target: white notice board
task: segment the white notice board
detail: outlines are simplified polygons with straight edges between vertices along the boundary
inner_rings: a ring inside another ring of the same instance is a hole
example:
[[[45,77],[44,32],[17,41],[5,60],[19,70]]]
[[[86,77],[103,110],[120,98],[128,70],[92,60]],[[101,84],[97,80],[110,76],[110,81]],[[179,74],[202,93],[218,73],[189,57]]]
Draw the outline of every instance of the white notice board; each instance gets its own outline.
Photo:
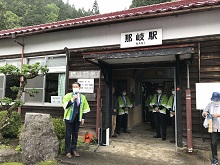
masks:
[[[196,83],[196,109],[199,110],[203,110],[207,105],[207,104],[211,102],[212,93],[215,92],[220,92],[220,83]]]
[[[83,93],[94,93],[94,79],[78,79],[78,83],[80,83],[80,92]]]

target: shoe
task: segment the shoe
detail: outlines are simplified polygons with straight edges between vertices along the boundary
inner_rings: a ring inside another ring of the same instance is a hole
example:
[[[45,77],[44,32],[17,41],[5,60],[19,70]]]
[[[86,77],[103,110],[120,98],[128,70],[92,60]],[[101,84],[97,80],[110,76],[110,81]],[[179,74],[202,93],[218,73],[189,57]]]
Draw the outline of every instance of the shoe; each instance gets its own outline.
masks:
[[[114,138],[116,138],[118,136],[114,134],[114,135],[111,136]]]
[[[71,157],[72,157],[70,153],[67,153],[66,156],[69,160]]]
[[[80,157],[79,153],[77,151],[73,151],[73,155],[76,157]]]
[[[167,138],[162,138],[162,141],[165,141],[166,139]]]
[[[162,137],[158,135],[154,135],[156,136],[153,136],[153,138],[160,138]]]
[[[214,159],[211,161],[211,165],[218,165],[218,160]]]
[[[174,138],[173,140],[168,141],[171,143],[175,143],[175,142]]]
[[[126,131],[122,131],[125,133],[131,133],[127,130],[124,130]]]
[[[115,132],[118,134],[120,134],[120,131]]]

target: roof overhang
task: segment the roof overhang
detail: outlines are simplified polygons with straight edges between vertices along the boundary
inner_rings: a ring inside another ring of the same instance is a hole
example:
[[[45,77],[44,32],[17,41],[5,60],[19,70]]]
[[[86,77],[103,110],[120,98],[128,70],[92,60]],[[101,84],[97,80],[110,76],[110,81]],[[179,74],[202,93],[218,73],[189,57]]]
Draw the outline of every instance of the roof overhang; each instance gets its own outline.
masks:
[[[162,47],[150,48],[134,49],[128,50],[130,49],[124,50],[119,50],[103,52],[96,52],[84,53],[83,56],[84,59],[92,63],[97,63],[97,65],[100,61],[110,65],[127,64],[146,64],[158,62],[173,62],[176,60],[176,56],[178,55],[180,60],[189,59],[191,58],[193,53],[194,53],[194,45],[180,45],[182,46],[174,47]]]

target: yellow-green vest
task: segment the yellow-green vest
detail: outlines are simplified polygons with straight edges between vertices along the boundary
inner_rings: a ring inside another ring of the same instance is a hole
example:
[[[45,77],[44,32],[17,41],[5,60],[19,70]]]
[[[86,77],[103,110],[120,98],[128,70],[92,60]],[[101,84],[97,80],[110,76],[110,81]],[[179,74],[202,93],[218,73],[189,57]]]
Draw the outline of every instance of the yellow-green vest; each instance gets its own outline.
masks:
[[[66,94],[63,99],[62,101],[62,105],[64,109],[64,120],[66,120],[70,121],[72,118],[74,110],[74,103],[68,108],[66,110],[66,107],[68,103],[72,98],[74,94],[73,92]],[[79,117],[79,121],[81,121],[83,114],[90,112],[90,108],[85,96],[83,94],[79,94],[80,96],[80,108]]]

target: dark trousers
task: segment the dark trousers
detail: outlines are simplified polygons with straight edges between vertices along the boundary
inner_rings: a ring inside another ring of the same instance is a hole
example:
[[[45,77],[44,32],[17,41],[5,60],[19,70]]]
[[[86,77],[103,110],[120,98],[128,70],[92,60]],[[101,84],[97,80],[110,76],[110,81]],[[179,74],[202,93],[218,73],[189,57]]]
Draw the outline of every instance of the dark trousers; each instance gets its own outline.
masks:
[[[123,131],[126,131],[127,129],[128,115],[129,114],[124,114],[122,115],[117,115],[116,121],[116,125],[117,131],[119,134],[121,129],[123,126]]]
[[[151,129],[155,129],[155,119],[152,111],[149,111],[149,118],[151,126]]]
[[[175,139],[175,116],[171,117],[172,119],[171,118],[172,122],[172,126],[173,136],[174,141]]]
[[[74,119],[71,123],[66,121],[65,123],[66,123],[65,141],[65,150],[66,154],[71,152],[72,151],[76,150],[78,137],[79,126],[80,124],[79,119],[79,115],[77,114]]]
[[[212,156],[212,160],[218,160],[217,149],[218,134],[218,132],[214,132],[210,134],[211,142],[211,146]]]
[[[162,138],[166,139],[166,128],[167,130],[166,121],[166,114],[164,114],[157,112],[153,112],[155,120],[155,123],[157,136],[161,136],[160,127],[162,128]]]

